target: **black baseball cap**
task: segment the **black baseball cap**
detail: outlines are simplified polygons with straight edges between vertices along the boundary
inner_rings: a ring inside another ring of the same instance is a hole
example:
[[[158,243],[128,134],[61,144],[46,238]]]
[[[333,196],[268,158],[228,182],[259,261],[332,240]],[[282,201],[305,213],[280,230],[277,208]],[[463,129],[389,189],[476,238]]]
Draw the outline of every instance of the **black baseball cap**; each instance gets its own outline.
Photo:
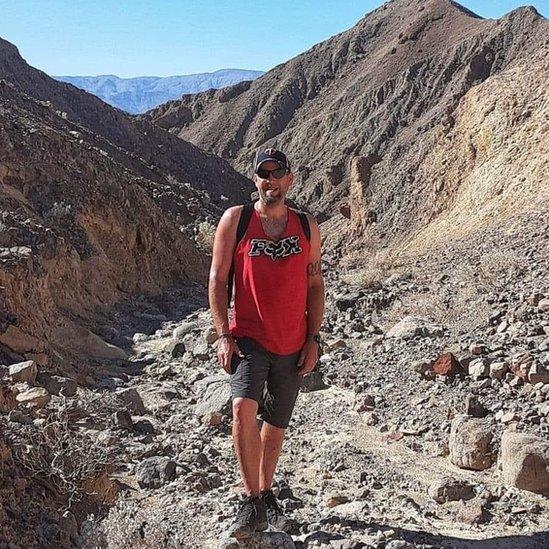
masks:
[[[254,163],[254,174],[260,166],[260,165],[267,161],[273,161],[279,164],[279,166],[285,168],[290,172],[290,164],[288,160],[286,155],[282,152],[276,149],[272,148],[268,148],[266,149],[257,151]]]

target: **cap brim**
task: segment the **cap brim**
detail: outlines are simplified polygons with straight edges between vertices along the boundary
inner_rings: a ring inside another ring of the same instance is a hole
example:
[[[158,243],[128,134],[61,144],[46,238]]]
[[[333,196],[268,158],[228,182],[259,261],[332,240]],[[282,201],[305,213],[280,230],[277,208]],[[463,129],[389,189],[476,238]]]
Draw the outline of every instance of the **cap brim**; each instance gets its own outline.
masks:
[[[256,165],[256,170],[263,164],[266,162],[271,161],[277,163],[280,167],[287,168],[284,164],[277,159],[275,158],[267,158],[265,159],[264,159]]]

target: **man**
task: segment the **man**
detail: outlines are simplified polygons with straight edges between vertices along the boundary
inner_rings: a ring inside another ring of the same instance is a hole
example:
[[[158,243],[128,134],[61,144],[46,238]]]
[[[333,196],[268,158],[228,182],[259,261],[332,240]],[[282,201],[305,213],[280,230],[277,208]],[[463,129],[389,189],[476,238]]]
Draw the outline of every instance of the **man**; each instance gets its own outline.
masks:
[[[213,320],[218,336],[218,359],[224,370],[231,375],[233,422],[233,440],[245,493],[240,509],[229,533],[232,537],[247,537],[256,530],[265,530],[269,524],[278,529],[288,529],[289,523],[283,515],[271,490],[272,483],[286,428],[290,420],[302,377],[316,367],[319,350],[319,332],[324,310],[324,285],[321,269],[320,233],[315,219],[285,206],[285,197],[293,182],[293,175],[286,155],[275,149],[268,149],[257,153],[254,163],[254,180],[260,199],[248,210],[246,232],[237,243],[237,230],[241,217],[246,220],[246,206],[231,207],[223,215],[216,230],[210,274],[209,297]],[[227,312],[229,276],[232,264],[234,269],[234,310],[230,325]],[[260,431],[257,421],[258,412],[263,423]]]

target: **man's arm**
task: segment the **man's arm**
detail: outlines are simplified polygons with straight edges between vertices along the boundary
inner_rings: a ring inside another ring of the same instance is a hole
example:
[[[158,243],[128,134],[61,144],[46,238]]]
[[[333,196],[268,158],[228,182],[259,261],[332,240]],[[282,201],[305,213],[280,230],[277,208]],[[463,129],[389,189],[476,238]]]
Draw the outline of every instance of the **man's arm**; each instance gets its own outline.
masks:
[[[325,299],[325,290],[321,267],[321,243],[319,227],[314,217],[308,216],[311,233],[309,260],[307,267],[307,279],[308,283],[307,306],[308,337],[302,352],[298,363],[300,367],[299,374],[307,374],[315,368],[318,358],[318,344],[310,337],[319,333],[323,318]]]
[[[218,335],[229,333],[228,310],[227,304],[228,296],[228,277],[236,243],[236,229],[242,208],[240,205],[226,210],[219,223],[215,234],[209,280],[209,301],[213,322]],[[222,367],[229,373],[231,357],[233,352],[241,354],[232,338],[224,336],[219,340],[218,349],[218,358]]]

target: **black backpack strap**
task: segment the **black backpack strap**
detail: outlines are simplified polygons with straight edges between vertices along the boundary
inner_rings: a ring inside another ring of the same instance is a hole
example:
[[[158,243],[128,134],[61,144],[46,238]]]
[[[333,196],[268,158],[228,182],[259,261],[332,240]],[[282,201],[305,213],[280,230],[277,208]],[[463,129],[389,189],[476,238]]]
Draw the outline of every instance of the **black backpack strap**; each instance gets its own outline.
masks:
[[[244,205],[241,211],[236,233],[236,238],[235,249],[244,236],[250,221],[254,208],[254,203],[249,203]],[[234,275],[234,259],[229,270],[228,281],[228,308],[230,308],[232,298]]]
[[[307,241],[310,241],[311,237],[311,233],[309,221],[306,213],[302,211],[296,210],[295,211],[299,217],[302,227],[302,228],[307,239]]]

